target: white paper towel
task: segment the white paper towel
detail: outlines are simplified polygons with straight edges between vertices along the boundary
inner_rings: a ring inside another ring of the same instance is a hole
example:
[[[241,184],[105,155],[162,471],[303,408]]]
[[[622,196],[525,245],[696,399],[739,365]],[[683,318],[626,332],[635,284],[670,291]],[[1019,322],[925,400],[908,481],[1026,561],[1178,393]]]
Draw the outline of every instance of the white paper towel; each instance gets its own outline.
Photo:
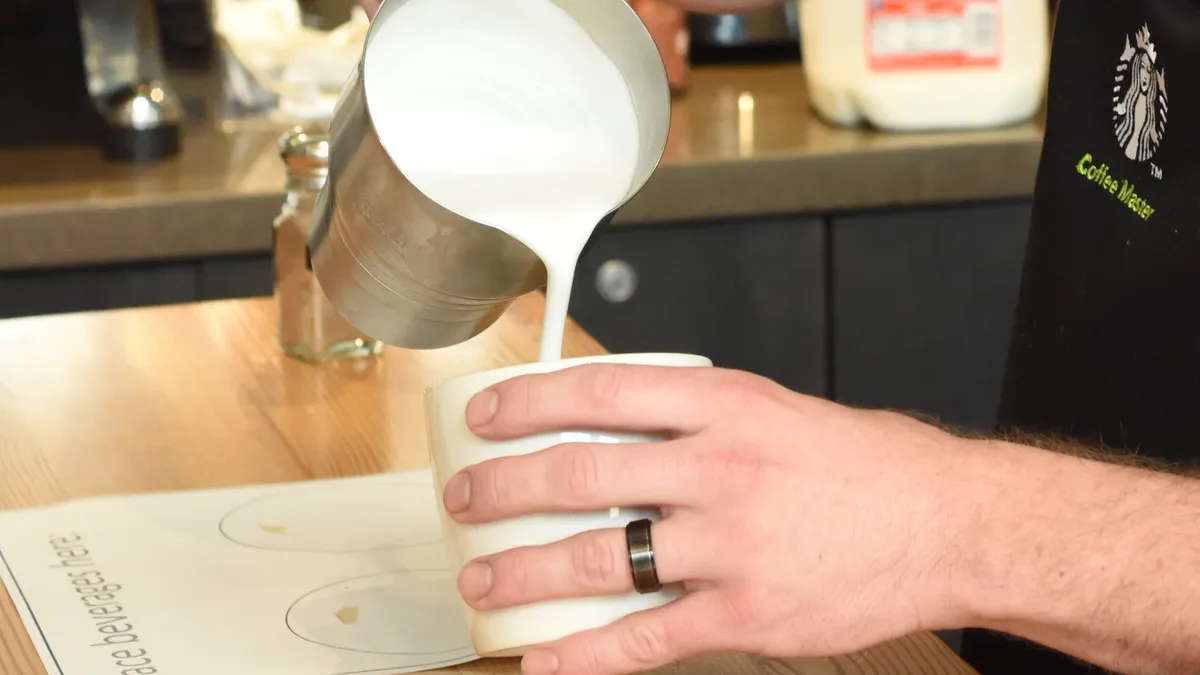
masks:
[[[297,0],[214,0],[213,8],[215,29],[234,64],[226,71],[229,95],[244,108],[264,111],[278,117],[301,120],[327,119],[331,116],[338,95],[361,55],[370,22],[361,8],[355,7],[350,20],[331,31],[321,31],[303,25],[301,12]]]

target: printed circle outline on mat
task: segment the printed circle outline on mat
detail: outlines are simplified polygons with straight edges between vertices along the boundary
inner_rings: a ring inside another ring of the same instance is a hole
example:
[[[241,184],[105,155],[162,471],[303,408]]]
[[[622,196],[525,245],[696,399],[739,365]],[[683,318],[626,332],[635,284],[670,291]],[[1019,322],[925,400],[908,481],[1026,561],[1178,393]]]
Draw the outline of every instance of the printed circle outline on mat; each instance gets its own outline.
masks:
[[[359,653],[398,656],[425,657],[433,664],[456,658],[470,658],[475,654],[465,616],[458,601],[455,575],[447,570],[398,570],[356,577],[324,586],[304,594],[287,609],[286,623],[292,633],[305,641],[322,646]]]
[[[331,482],[290,488],[246,502],[227,513],[220,521],[219,528],[224,537],[234,543],[256,549],[315,553],[356,553],[431,545],[443,540],[433,485],[348,481],[344,483]]]

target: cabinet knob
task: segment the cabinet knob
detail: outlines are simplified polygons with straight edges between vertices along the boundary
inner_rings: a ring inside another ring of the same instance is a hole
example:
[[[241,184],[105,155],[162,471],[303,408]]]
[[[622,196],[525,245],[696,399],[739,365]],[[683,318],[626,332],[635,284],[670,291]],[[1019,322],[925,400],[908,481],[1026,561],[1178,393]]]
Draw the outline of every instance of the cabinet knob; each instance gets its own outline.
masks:
[[[638,281],[635,269],[625,261],[613,259],[605,262],[598,269],[596,275],[596,288],[601,297],[612,304],[621,304],[631,299],[636,290]]]

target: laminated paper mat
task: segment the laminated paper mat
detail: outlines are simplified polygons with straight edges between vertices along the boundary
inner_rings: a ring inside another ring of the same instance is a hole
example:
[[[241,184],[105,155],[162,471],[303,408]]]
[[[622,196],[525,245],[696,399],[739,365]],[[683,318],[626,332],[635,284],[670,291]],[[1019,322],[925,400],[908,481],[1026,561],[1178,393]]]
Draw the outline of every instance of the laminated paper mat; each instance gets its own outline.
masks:
[[[37,509],[0,512],[0,574],[50,675],[340,675],[412,672],[457,664],[476,659],[444,547],[430,472],[418,471],[367,477],[227,489],[85,499]]]

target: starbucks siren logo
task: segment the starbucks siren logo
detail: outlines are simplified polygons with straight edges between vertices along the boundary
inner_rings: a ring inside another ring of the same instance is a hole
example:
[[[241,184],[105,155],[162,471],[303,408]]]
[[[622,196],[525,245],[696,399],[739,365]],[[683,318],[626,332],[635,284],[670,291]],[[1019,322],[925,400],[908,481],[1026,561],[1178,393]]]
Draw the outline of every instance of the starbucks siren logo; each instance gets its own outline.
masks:
[[[1155,46],[1151,40],[1148,26],[1143,26],[1136,34],[1133,44],[1128,37],[1118,65],[1113,95],[1115,132],[1124,154],[1130,159],[1140,162],[1150,160],[1158,149],[1165,131],[1167,112],[1167,99],[1164,69],[1156,68],[1157,56]]]

